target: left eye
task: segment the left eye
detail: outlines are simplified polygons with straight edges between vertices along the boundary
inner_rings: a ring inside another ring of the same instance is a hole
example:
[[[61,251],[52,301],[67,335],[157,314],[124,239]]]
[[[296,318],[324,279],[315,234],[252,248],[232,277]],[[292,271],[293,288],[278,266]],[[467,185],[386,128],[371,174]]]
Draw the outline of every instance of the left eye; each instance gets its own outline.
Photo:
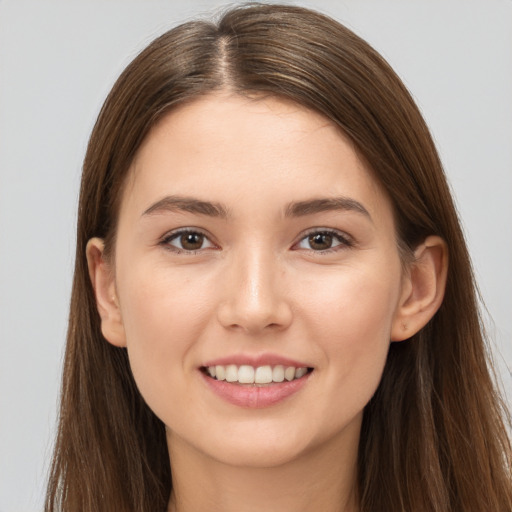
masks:
[[[349,241],[339,234],[331,231],[322,231],[318,232],[314,232],[309,234],[305,237],[297,244],[297,248],[311,250],[319,252],[320,251],[324,251],[335,248],[339,246],[350,246]]]
[[[189,251],[191,252],[213,247],[215,246],[210,241],[203,233],[195,231],[181,231],[183,232],[178,232],[171,235],[164,240],[164,243],[180,251]]]

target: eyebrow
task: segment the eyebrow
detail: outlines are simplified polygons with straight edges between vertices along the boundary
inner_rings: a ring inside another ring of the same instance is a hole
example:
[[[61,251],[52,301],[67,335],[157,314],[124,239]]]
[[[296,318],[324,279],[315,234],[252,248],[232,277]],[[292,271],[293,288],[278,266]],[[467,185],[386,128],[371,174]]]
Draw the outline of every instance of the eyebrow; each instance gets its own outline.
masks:
[[[172,212],[181,211],[213,217],[226,218],[228,217],[228,212],[226,208],[219,203],[205,201],[190,197],[180,196],[167,196],[155,203],[143,212],[142,216],[143,216],[167,212]]]
[[[226,219],[229,215],[227,208],[221,204],[216,202],[204,201],[196,198],[183,196],[166,196],[145,210],[142,216],[170,212],[183,211],[196,214]],[[285,217],[298,217],[316,214],[327,211],[351,211],[364,215],[372,222],[372,218],[367,209],[359,202],[353,199],[345,197],[336,197],[334,198],[316,198],[309,200],[289,203],[285,209]]]
[[[333,198],[320,198],[297,202],[290,203],[285,210],[285,216],[290,217],[297,217],[316,214],[327,211],[352,211],[363,215],[373,222],[370,214],[366,208],[359,202],[351,198],[343,197],[337,197]]]

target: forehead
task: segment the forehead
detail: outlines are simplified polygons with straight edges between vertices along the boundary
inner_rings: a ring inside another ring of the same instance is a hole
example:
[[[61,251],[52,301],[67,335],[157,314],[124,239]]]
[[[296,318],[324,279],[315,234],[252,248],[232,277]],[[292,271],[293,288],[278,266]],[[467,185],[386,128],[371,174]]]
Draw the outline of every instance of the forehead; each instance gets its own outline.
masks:
[[[122,203],[129,203],[141,211],[160,196],[180,194],[208,200],[212,199],[229,203],[230,208],[252,207],[261,211],[263,197],[269,207],[293,200],[306,200],[314,196],[322,197],[356,195],[365,200],[371,210],[389,206],[387,198],[351,142],[336,125],[321,115],[295,103],[274,97],[249,98],[224,94],[216,94],[199,98],[168,113],[151,131],[139,149],[131,167]]]

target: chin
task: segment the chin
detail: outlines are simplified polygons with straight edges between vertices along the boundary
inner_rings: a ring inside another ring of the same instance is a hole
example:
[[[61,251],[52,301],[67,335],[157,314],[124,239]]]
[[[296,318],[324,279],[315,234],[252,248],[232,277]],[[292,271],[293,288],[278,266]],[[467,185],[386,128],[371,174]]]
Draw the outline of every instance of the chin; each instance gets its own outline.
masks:
[[[247,441],[231,442],[229,446],[224,445],[215,458],[224,464],[236,467],[255,468],[270,468],[283,466],[300,459],[304,451],[297,446],[276,446],[272,443],[250,442]],[[209,455],[214,456],[214,454]]]

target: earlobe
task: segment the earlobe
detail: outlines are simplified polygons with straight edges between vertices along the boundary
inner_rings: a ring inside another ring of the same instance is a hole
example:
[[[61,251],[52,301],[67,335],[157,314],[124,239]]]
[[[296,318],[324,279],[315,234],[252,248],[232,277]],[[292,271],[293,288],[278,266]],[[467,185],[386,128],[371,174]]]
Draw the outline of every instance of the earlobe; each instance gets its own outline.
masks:
[[[126,347],[125,333],[118,301],[114,276],[110,266],[104,257],[104,243],[102,239],[98,238],[92,238],[87,242],[86,252],[89,274],[95,295],[98,312],[101,320],[101,329],[104,336],[111,344],[120,347]]]
[[[414,253],[414,260],[409,266],[408,274],[404,278],[400,300],[396,310],[391,332],[391,341],[402,341],[411,337],[427,324],[440,307],[444,296],[448,267],[448,250],[445,241],[437,236],[429,236],[416,249]]]

